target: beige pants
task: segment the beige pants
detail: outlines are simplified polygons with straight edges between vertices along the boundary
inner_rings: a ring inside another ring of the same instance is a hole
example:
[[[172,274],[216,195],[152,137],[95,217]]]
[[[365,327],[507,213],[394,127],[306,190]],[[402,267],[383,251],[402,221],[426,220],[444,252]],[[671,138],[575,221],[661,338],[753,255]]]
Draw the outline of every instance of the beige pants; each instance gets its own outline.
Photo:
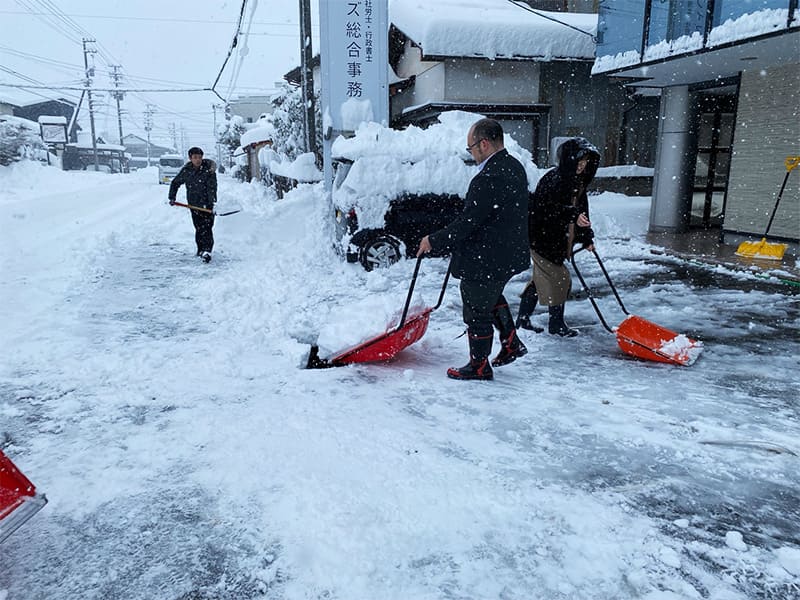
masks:
[[[571,278],[568,268],[563,264],[559,265],[547,260],[532,250],[531,255],[533,263],[533,270],[532,281],[536,288],[538,297],[538,304],[546,306],[550,306],[564,304],[571,289]]]

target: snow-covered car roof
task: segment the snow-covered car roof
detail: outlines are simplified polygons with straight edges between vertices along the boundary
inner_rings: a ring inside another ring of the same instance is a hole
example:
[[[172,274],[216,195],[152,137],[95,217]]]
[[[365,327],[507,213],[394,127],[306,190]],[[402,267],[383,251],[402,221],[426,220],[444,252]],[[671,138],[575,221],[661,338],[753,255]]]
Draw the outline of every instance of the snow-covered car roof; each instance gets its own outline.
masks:
[[[353,137],[347,138],[341,136],[332,144],[332,153],[337,161],[353,162],[345,179],[333,187],[333,203],[344,209],[356,208],[360,227],[382,227],[384,215],[389,206],[390,201],[406,193],[419,194],[452,194],[465,197],[469,183],[478,169],[465,149],[467,132],[482,115],[460,111],[449,111],[439,115],[439,122],[425,129],[414,126],[399,131],[374,123],[367,123],[358,128]],[[505,134],[505,148],[522,163],[526,170],[531,192],[541,177],[529,151],[519,145],[510,135]]]

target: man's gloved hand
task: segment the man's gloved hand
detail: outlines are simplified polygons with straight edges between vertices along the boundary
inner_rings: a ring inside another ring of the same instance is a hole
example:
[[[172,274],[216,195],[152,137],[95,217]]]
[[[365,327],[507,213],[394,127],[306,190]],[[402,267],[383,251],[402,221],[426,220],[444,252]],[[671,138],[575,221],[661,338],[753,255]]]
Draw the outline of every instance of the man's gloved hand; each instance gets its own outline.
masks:
[[[174,204],[175,206],[175,199],[171,198],[169,200],[169,205],[173,206]]]

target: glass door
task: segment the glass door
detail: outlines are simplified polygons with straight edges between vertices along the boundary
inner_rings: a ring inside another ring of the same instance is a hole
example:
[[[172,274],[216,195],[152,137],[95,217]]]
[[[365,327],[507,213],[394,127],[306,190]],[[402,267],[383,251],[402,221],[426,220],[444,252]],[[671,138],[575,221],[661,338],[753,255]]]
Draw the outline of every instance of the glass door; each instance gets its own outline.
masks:
[[[728,88],[698,93],[699,115],[697,137],[698,142],[694,181],[692,212],[692,226],[708,229],[722,226],[725,195],[727,187],[733,137],[735,96],[724,93]]]

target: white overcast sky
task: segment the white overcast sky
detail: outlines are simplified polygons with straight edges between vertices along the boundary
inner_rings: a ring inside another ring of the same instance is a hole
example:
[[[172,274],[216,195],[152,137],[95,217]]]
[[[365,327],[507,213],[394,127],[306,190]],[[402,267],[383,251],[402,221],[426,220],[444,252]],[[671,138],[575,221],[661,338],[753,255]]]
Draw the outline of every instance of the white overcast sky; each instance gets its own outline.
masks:
[[[83,74],[82,37],[94,37],[96,75],[93,84],[96,88],[111,88],[109,65],[122,65],[123,87],[138,89],[208,88],[214,83],[231,45],[243,0],[0,0],[0,84],[22,84],[79,87]],[[238,44],[215,88],[222,97],[270,93],[285,73],[299,64],[299,0],[247,0]],[[182,127],[187,143],[211,143],[214,104],[223,102],[209,91],[176,93],[138,92],[127,94],[123,102],[123,134],[133,133],[144,137],[144,112],[148,103],[154,106],[152,141],[169,141],[172,122],[179,136]],[[109,142],[116,142],[117,130],[116,103],[109,93],[97,93],[97,134],[107,133]],[[35,101],[39,94],[78,100],[81,91],[21,90],[1,85],[0,97],[19,102]],[[317,0],[312,0],[313,50],[318,52]],[[88,117],[81,124],[88,131]]]

